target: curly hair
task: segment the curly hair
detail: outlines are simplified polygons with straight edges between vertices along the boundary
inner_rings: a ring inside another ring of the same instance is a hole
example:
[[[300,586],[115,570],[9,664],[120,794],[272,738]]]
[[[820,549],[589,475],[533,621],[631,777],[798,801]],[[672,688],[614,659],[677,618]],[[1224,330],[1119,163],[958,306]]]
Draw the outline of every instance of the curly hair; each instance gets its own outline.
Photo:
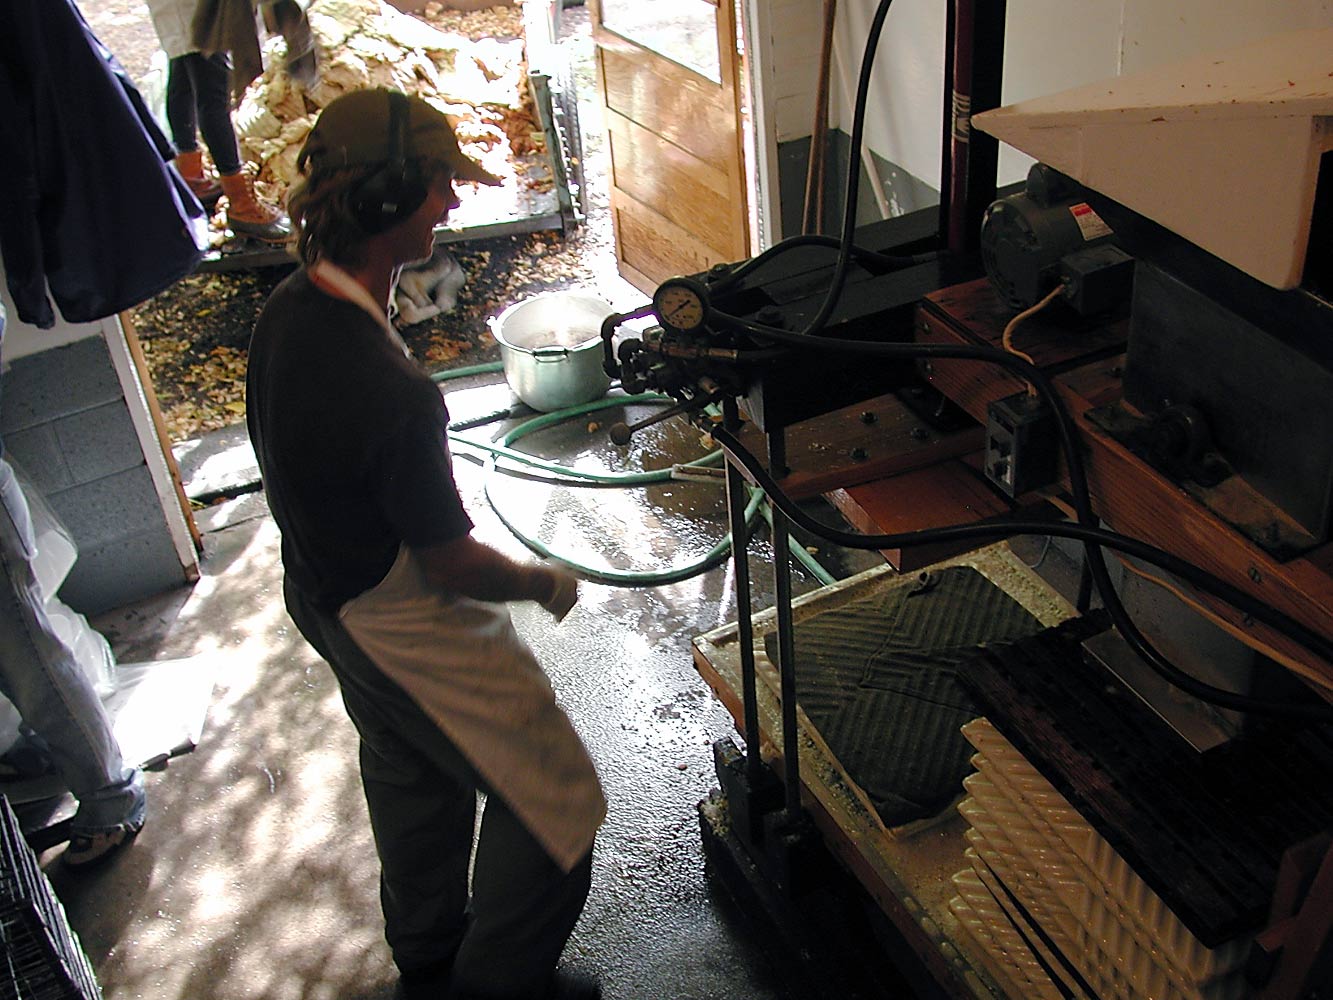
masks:
[[[352,197],[357,188],[383,167],[361,165],[327,170],[311,169],[308,164],[303,176],[291,187],[287,199],[287,210],[293,226],[292,248],[294,255],[307,267],[322,258],[338,264],[355,266],[364,262],[364,244],[369,235],[359,223],[352,205]],[[446,164],[429,161],[418,161],[424,183],[430,186],[438,175],[453,172]]]
[[[287,210],[293,226],[293,252],[302,263],[309,266],[323,257],[340,264],[356,265],[363,262],[366,234],[357,221],[351,202],[352,195],[359,185],[377,171],[377,167],[356,166],[329,171],[307,171],[290,189],[287,199]]]

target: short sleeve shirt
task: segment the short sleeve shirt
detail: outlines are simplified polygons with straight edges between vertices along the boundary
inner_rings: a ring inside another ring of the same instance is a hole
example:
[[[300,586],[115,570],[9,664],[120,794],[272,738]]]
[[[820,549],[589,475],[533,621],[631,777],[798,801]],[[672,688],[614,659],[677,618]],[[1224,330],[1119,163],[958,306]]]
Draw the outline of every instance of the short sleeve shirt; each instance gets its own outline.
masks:
[[[284,569],[292,584],[329,612],[378,583],[391,568],[401,545],[420,548],[466,535],[472,528],[453,479],[447,436],[448,411],[438,387],[373,318],[355,304],[328,295],[315,287],[304,270],[295,271],[275,289],[257,321],[250,347],[247,376],[247,422],[270,508],[281,532]]]

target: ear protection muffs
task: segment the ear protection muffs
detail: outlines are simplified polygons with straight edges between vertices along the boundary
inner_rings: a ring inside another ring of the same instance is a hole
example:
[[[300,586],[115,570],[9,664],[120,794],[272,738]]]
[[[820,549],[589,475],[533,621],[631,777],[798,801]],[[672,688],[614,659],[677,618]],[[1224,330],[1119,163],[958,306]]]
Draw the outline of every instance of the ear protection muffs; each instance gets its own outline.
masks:
[[[403,93],[389,92],[389,114],[388,159],[382,167],[355,188],[351,196],[351,208],[360,227],[370,236],[385,231],[409,216],[425,201],[427,190],[418,164],[412,159],[409,144],[409,106],[407,97]]]

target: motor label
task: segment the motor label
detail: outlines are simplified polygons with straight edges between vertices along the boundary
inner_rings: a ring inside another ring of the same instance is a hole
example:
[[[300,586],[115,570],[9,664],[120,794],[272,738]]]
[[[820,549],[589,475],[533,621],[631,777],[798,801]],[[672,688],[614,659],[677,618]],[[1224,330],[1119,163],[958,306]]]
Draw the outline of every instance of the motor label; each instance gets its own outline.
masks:
[[[1086,242],[1103,237],[1112,235],[1113,231],[1087,203],[1078,203],[1070,207],[1070,211]]]

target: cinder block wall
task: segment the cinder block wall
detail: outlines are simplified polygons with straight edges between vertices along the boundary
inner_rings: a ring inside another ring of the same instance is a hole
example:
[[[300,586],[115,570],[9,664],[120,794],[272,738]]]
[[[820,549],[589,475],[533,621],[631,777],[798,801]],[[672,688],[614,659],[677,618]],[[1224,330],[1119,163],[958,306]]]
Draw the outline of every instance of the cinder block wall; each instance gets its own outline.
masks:
[[[59,594],[64,603],[88,616],[185,584],[187,580],[140,444],[130,411],[105,339],[94,335],[53,349],[14,358],[0,376],[0,433],[6,453],[42,493],[73,536],[80,554]]]

